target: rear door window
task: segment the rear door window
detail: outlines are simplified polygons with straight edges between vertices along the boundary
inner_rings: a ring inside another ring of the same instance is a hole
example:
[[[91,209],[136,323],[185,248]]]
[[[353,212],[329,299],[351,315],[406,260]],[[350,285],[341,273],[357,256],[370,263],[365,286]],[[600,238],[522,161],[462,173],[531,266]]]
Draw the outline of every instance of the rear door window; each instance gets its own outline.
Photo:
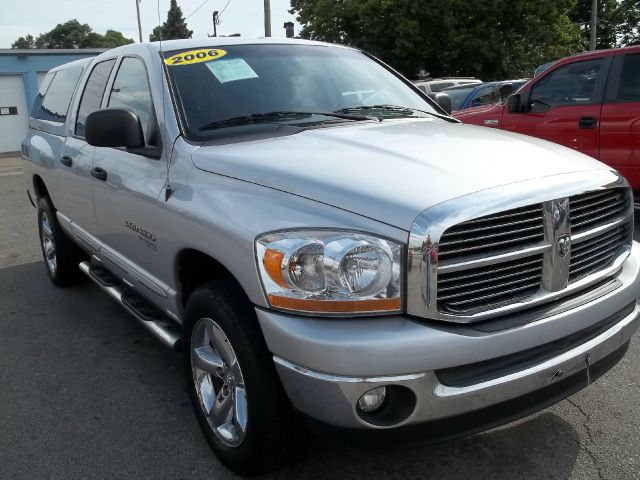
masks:
[[[79,106],[75,129],[75,135],[84,138],[85,121],[88,114],[100,108],[101,103],[108,80],[116,60],[113,59],[98,63],[94,66],[86,83]]]
[[[625,55],[623,67],[616,100],[619,102],[640,102],[640,54]]]
[[[34,105],[32,116],[38,119],[45,120],[61,124],[65,122],[68,113],[69,107],[74,91],[83,69],[80,65],[56,71],[50,81],[44,80],[41,89],[42,94],[39,94]]]

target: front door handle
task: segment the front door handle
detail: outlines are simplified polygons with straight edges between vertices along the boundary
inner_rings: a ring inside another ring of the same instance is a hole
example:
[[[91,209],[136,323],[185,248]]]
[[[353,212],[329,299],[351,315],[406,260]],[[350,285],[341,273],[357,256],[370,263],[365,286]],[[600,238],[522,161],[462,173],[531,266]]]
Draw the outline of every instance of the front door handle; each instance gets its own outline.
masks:
[[[582,129],[595,129],[597,126],[597,118],[595,117],[581,117],[579,120],[579,128]]]
[[[91,171],[91,175],[95,178],[101,181],[106,181],[107,177],[107,171],[99,167],[94,167]]]
[[[72,158],[68,156],[63,156],[60,160],[60,164],[61,162],[64,166],[71,167],[73,162],[72,163]]]

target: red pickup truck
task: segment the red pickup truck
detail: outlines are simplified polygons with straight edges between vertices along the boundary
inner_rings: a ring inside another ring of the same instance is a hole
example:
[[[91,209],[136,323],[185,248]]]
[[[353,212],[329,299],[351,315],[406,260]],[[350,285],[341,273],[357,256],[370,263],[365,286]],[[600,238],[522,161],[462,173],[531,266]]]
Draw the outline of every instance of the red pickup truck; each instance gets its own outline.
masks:
[[[598,159],[620,171],[629,180],[637,199],[640,194],[640,46],[599,51],[587,52],[560,60],[543,73],[526,84],[503,105],[484,106],[455,112],[454,116],[465,123],[492,127],[534,136],[570,147]]]

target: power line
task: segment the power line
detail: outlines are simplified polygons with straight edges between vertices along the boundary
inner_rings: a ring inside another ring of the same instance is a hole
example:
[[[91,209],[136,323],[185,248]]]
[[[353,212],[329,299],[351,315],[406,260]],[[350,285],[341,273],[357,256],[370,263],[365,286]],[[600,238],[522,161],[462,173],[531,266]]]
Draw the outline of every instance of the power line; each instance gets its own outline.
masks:
[[[186,17],[185,16],[185,20],[189,18],[193,15],[203,6],[209,1],[207,0],[206,0],[200,4],[193,12]]]
[[[222,14],[226,9],[231,2],[231,0],[228,0],[225,6],[222,10],[218,15],[218,20]]]

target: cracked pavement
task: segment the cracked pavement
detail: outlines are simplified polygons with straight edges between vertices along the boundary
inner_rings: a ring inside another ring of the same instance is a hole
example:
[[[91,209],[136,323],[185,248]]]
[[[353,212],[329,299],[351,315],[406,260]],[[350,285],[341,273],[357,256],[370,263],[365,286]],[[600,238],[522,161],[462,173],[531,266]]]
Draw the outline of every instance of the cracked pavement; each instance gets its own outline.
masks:
[[[91,283],[66,290],[57,289],[47,280],[38,245],[35,212],[27,200],[18,162],[0,158],[0,310],[2,343],[0,347],[0,476],[1,480],[41,478],[54,479],[114,478],[185,479],[226,479],[237,478],[217,462],[199,431],[184,389],[178,357],[165,348]],[[468,479],[515,480],[519,479],[640,480],[640,342],[635,338],[625,358],[616,367],[585,390],[536,415],[486,433],[439,445],[399,450],[388,444],[375,451],[341,447],[312,436],[301,460],[268,478],[283,479]]]

